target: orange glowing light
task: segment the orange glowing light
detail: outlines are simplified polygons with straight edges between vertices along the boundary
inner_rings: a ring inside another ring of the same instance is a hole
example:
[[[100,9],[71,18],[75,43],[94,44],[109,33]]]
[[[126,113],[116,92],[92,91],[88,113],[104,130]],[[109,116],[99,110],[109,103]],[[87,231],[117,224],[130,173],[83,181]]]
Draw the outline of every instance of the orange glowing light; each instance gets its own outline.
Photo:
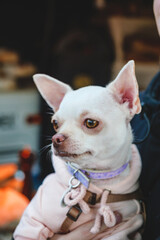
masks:
[[[31,154],[31,150],[28,148],[26,148],[22,150],[21,155],[22,158],[25,159],[29,158]]]

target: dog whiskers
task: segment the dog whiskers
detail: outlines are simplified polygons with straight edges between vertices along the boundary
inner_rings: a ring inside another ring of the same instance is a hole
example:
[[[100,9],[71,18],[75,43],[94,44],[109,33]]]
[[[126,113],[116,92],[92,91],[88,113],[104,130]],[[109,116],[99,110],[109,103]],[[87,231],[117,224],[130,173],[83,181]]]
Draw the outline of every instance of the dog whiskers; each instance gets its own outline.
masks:
[[[52,136],[44,136],[44,139],[50,141],[52,140]]]
[[[41,148],[43,149],[40,150],[40,154],[42,154],[46,149],[51,148],[51,145],[53,144],[49,144],[47,145]],[[50,149],[49,149],[50,151],[52,150]]]
[[[52,151],[53,150],[49,149],[46,155],[46,158],[50,160],[52,155]]]
[[[53,116],[54,113],[52,112],[46,112],[47,115],[49,115]]]

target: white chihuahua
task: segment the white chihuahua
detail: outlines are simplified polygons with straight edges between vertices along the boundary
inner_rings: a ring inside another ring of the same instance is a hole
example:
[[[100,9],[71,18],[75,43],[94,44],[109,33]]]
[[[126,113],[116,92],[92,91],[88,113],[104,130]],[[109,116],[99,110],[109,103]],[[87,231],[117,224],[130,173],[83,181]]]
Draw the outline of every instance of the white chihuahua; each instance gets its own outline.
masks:
[[[141,163],[139,155],[135,145],[132,145],[133,137],[130,122],[134,115],[141,111],[137,81],[136,82],[134,61],[129,61],[122,69],[115,80],[105,87],[91,86],[86,87],[73,91],[70,86],[48,76],[43,74],[38,74],[34,75],[34,80],[37,87],[43,97],[46,101],[53,109],[55,113],[52,119],[53,125],[56,132],[52,139],[53,145],[53,163],[56,172],[48,176],[27,208],[14,234],[14,240],[20,240],[37,239],[41,240],[49,238],[55,234],[61,232],[62,234],[67,232],[90,220],[95,219],[91,232],[93,233],[93,239],[128,240],[132,234],[132,239],[141,240],[141,235],[137,232],[143,223],[143,219],[140,206],[138,192],[138,180],[141,170]],[[105,223],[106,227],[102,231],[102,227]]]

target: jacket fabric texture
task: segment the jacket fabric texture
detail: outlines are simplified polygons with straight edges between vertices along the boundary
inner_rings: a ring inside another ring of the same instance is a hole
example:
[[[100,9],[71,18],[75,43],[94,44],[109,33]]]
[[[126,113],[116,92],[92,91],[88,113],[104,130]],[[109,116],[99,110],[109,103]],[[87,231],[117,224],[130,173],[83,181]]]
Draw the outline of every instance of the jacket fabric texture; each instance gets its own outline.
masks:
[[[14,240],[45,240],[53,236],[54,234],[59,232],[62,224],[66,217],[66,214],[69,208],[68,206],[64,207],[63,208],[60,204],[63,193],[66,191],[71,176],[67,169],[66,164],[58,157],[54,156],[54,163],[55,173],[48,175],[27,208],[24,213],[21,220],[14,233]],[[113,211],[119,211],[123,217],[123,221],[118,225],[109,229],[106,229],[107,232],[99,233],[99,239],[108,236],[114,235],[116,236],[123,235],[121,239],[124,239],[123,236],[127,235],[129,228],[132,232],[136,228],[141,226],[143,222],[142,217],[140,213],[140,208],[139,203],[135,200],[128,200],[130,201],[112,203],[108,204]],[[118,194],[119,193],[129,193],[131,189],[138,188],[138,179],[140,174],[141,168],[141,162],[139,154],[137,149],[135,145],[132,145],[132,158],[129,163],[130,170],[130,174],[121,181],[116,183],[111,186],[112,193]],[[86,214],[82,213],[77,221],[72,224],[70,230],[71,230],[84,223],[92,219],[95,219],[95,216],[99,208],[99,204],[94,205],[96,206],[90,207],[90,212]],[[88,190],[95,193],[100,194],[103,192],[103,189],[97,187],[91,183]]]

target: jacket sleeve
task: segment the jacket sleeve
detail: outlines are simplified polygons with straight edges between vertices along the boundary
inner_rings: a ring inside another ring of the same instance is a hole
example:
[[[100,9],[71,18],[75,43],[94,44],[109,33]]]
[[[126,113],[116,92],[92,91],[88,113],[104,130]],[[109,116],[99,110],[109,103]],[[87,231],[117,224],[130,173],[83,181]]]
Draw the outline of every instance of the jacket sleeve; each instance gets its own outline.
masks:
[[[45,222],[43,218],[42,212],[42,200],[43,186],[44,185],[40,186],[35,196],[30,203],[24,212],[24,213],[13,235],[14,239],[15,240],[45,240],[53,236],[53,232],[43,224]]]

